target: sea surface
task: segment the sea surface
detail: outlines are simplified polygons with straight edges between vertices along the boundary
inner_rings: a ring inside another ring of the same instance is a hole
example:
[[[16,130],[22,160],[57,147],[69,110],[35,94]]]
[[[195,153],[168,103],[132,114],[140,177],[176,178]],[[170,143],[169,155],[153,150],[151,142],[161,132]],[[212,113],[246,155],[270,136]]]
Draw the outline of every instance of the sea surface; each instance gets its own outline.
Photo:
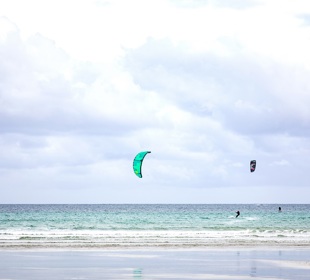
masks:
[[[270,204],[249,204],[245,205],[221,204],[146,204],[132,204],[74,205],[70,204],[36,205],[6,204],[0,206],[0,248],[140,248],[146,247],[169,248],[197,248],[211,246],[310,246],[310,205],[300,204],[274,205]],[[240,210],[240,216],[236,218],[236,210]],[[281,207],[282,211],[277,210]]]

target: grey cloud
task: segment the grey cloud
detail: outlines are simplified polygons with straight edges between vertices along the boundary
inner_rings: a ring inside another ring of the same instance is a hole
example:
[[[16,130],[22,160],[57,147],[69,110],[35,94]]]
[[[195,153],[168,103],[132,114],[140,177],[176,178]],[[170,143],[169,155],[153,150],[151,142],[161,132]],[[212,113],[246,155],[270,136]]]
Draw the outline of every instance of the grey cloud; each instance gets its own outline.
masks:
[[[85,62],[73,62],[65,52],[55,46],[54,42],[39,34],[29,39],[26,43],[22,42],[18,32],[14,31],[10,33],[6,41],[0,45],[0,55],[1,59],[0,68],[0,133],[19,133],[32,134],[71,133],[81,134],[85,133],[97,135],[122,135],[143,125],[143,121],[134,123],[128,120],[119,118],[112,118],[102,112],[96,115],[89,106],[83,104],[83,97],[90,94],[88,91],[95,82],[99,79],[100,73],[98,66]],[[69,71],[70,78],[66,78],[66,71]],[[83,84],[82,89],[77,85]],[[109,90],[113,91],[112,86]]]
[[[181,46],[175,46],[167,40],[158,41],[150,39],[144,46],[137,50],[128,51],[126,66],[132,74],[136,83],[146,90],[153,90],[168,100],[178,103],[181,108],[197,115],[209,117],[221,122],[224,126],[238,133],[253,135],[257,134],[288,133],[294,135],[300,132],[308,134],[310,127],[309,119],[306,114],[302,115],[298,114],[299,106],[290,105],[286,100],[294,92],[296,98],[302,98],[301,103],[310,105],[310,99],[302,92],[305,85],[305,77],[303,82],[294,78],[296,71],[300,72],[300,77],[307,76],[305,69],[288,69],[277,63],[252,56],[248,54],[241,55],[237,53],[234,57],[223,58],[210,53],[198,54],[192,54],[188,52]]]

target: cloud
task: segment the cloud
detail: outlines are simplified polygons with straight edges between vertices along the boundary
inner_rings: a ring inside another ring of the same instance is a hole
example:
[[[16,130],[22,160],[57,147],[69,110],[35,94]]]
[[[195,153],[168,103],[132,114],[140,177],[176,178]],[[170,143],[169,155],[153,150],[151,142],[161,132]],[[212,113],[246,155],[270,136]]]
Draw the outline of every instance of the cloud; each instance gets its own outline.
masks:
[[[18,32],[14,31],[1,46],[2,61],[0,71],[5,74],[0,76],[1,82],[1,132],[49,133],[47,131],[62,132],[71,131],[76,133],[83,132],[98,134],[120,134],[128,132],[126,128],[135,112],[139,112],[139,108],[135,105],[134,101],[139,98],[139,93],[129,98],[123,93],[120,83],[130,86],[130,82],[125,75],[112,73],[108,73],[108,69],[101,65],[97,65],[84,62],[74,61],[62,50],[56,47],[54,42],[38,34],[23,43]],[[127,98],[132,105],[132,109],[123,101]],[[138,122],[131,121],[131,125],[135,127]]]
[[[293,135],[303,133],[308,136],[309,114],[307,109],[310,104],[310,98],[306,92],[309,85],[307,79],[309,71],[302,67],[293,67],[270,61],[264,61],[264,57],[254,57],[250,54],[238,55],[232,57],[224,58],[211,53],[193,54],[189,51],[166,40],[155,41],[150,39],[144,46],[129,53],[127,59],[127,67],[132,74],[135,82],[144,89],[154,91],[170,102],[191,113],[206,117],[222,123],[226,128],[236,132],[251,135],[255,134],[286,133]]]
[[[213,192],[218,201],[221,192],[228,194],[225,201],[240,200],[237,189],[254,202],[250,188],[270,189],[280,187],[307,186],[308,181],[305,157],[309,156],[309,50],[308,29],[300,17],[304,2],[299,0],[293,5],[287,2],[280,6],[266,1],[224,1],[219,3],[214,1],[152,1],[147,3],[138,1],[68,2],[47,1],[44,5],[36,1],[22,4],[17,11],[15,2],[7,2],[1,10],[0,27],[0,129],[1,159],[0,170],[2,181],[1,197],[14,202],[14,192],[23,192],[26,201],[58,201],[83,202],[84,197],[88,202],[187,202],[186,198],[204,203],[200,193]],[[132,158],[141,150],[152,150],[143,167],[143,180],[136,179],[132,171]],[[252,175],[249,171],[250,159],[257,159],[257,170]],[[32,4],[38,4],[36,11],[31,12]],[[33,200],[26,192],[37,193]],[[50,194],[51,200],[44,196],[44,191]],[[270,200],[267,195],[261,199]]]
[[[192,150],[198,148],[205,159],[212,158],[211,162],[201,159],[199,165],[205,168],[192,168],[193,173],[191,178],[200,178],[212,185],[246,186],[250,182],[240,175],[240,171],[246,167],[246,162],[253,157],[266,167],[276,158],[286,156],[290,159],[286,162],[294,162],[294,166],[301,169],[285,174],[287,180],[282,182],[285,186],[290,178],[295,178],[295,183],[301,185],[308,184],[299,175],[301,170],[305,170],[297,161],[298,156],[296,151],[303,141],[309,137],[309,116],[306,109],[309,105],[309,97],[305,90],[308,86],[308,82],[306,78],[309,74],[309,70],[302,65],[288,63],[270,59],[263,55],[255,55],[249,52],[237,52],[226,57],[212,51],[198,52],[193,52],[191,48],[182,43],[177,44],[171,40],[166,39],[160,40],[150,39],[140,47],[128,52],[126,59],[126,67],[132,75],[135,82],[143,89],[155,92],[167,102],[174,105],[188,116],[188,121],[191,125],[180,128],[183,132],[181,139],[188,135],[193,142],[181,145],[182,152],[187,149]],[[269,177],[260,178],[255,182],[260,185],[266,185],[270,182],[281,184],[279,178],[284,169],[271,169],[263,168]],[[202,139],[203,146],[198,144],[198,139]],[[204,173],[207,169],[208,175]]]

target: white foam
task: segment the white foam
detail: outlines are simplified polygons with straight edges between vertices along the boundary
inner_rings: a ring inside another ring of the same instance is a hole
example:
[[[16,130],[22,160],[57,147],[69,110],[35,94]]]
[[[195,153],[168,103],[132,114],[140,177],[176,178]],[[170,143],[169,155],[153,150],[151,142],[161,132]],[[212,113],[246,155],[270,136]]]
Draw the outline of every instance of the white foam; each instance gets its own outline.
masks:
[[[151,246],[156,247],[161,246],[165,247],[169,246],[176,247],[219,246],[239,245],[243,246],[250,245],[291,245],[295,246],[304,245],[310,246],[310,232],[306,231],[294,230],[224,230],[203,230],[199,231],[195,230],[182,231],[176,230],[121,230],[117,231],[111,230],[74,230],[76,231],[63,230],[37,231],[33,230],[2,230],[0,233],[0,246],[42,246],[46,245],[59,247],[64,246],[97,246],[104,247],[108,246],[123,247],[131,246],[136,247]]]

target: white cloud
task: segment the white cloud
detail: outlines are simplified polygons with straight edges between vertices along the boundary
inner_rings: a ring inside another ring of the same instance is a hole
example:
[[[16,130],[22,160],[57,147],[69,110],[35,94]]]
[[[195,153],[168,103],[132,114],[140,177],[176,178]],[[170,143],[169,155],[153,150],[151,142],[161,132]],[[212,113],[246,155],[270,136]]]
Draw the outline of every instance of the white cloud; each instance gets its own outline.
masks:
[[[274,165],[290,165],[290,163],[286,160],[279,160],[281,161],[276,161],[273,163],[271,164]]]

